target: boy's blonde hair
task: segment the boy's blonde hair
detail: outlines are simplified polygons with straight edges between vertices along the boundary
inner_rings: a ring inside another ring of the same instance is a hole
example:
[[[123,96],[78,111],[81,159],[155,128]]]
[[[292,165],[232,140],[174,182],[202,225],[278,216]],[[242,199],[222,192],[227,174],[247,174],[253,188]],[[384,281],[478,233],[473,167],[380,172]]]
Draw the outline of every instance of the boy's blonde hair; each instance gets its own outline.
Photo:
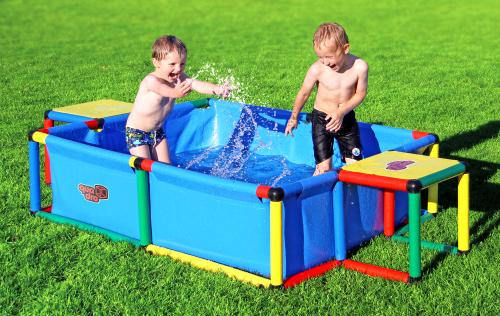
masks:
[[[154,43],[152,47],[152,58],[153,58],[159,61],[165,58],[168,53],[175,51],[180,55],[187,54],[187,49],[184,43],[178,38],[172,35],[165,35],[158,38]]]
[[[320,47],[326,45],[332,45],[337,49],[341,49],[344,45],[349,43],[348,37],[343,27],[337,23],[322,23],[317,29],[314,34],[313,43],[314,47]]]

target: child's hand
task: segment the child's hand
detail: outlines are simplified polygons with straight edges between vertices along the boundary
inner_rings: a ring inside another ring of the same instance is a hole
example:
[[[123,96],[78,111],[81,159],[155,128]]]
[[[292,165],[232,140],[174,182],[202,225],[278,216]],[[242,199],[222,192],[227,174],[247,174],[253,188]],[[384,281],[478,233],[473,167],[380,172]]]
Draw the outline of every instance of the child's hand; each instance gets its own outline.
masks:
[[[232,90],[234,90],[234,87],[231,86],[225,83],[226,84],[220,85],[219,84],[217,91],[216,89],[215,94],[223,98],[228,98]]]
[[[326,129],[329,131],[337,132],[341,128],[343,120],[344,114],[343,112],[338,109],[337,109],[332,112],[333,113],[328,113],[328,115],[324,118],[328,121],[329,119],[329,121],[326,125]]]
[[[187,79],[183,81],[177,80],[177,81],[174,88],[175,92],[174,98],[180,98],[185,96],[190,93],[192,88],[192,84],[193,80],[191,79]]]
[[[293,130],[293,129],[297,128],[298,123],[297,116],[297,115],[292,113],[291,117],[290,118],[287,123],[285,130],[285,135],[290,135],[294,136],[292,132]]]

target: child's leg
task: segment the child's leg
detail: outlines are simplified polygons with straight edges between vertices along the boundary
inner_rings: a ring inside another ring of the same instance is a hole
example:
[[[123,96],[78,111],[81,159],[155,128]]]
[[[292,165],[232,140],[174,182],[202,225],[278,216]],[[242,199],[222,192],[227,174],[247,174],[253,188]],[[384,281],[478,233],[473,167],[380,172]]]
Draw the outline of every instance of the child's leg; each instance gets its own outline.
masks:
[[[326,130],[326,126],[327,122],[325,118],[327,114],[318,110],[314,109],[312,112],[311,120],[312,122],[312,135],[314,155],[316,163],[316,168],[313,176],[319,175],[329,171],[332,169],[332,162],[334,134]]]
[[[332,168],[332,159],[331,157],[317,164],[316,167],[315,172],[314,172],[313,176],[316,176],[322,174],[331,170]]]
[[[341,130],[337,132],[336,138],[338,142],[339,146],[340,152],[346,164],[350,164],[354,162],[358,161],[362,159],[362,151],[359,128],[357,122],[355,118],[354,112],[350,112],[349,114],[345,116]]]
[[[358,160],[350,158],[345,158],[346,164],[350,164],[355,162],[358,161]]]
[[[139,146],[133,147],[129,149],[130,154],[139,157],[144,158],[151,159],[150,149],[148,145],[143,145]]]
[[[152,147],[152,155],[153,159],[162,162],[170,164],[171,162],[169,154],[169,147],[166,138],[163,138],[156,146]]]

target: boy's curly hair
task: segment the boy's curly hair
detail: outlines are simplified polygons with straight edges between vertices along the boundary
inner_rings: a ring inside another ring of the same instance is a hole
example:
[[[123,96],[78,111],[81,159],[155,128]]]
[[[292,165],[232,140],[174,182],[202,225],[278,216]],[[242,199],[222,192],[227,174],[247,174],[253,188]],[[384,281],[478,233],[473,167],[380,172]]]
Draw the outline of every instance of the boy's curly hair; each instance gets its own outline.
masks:
[[[175,51],[180,54],[187,54],[187,49],[184,43],[178,38],[172,35],[165,35],[158,38],[154,43],[152,47],[152,58],[153,58],[159,61],[165,58],[169,52]]]
[[[344,45],[349,43],[348,37],[344,29],[340,24],[336,23],[332,23],[328,22],[329,23],[324,23],[320,25],[317,29],[314,34],[313,41],[313,45],[316,47],[320,47],[324,45],[333,44],[335,48],[339,49],[343,47]]]

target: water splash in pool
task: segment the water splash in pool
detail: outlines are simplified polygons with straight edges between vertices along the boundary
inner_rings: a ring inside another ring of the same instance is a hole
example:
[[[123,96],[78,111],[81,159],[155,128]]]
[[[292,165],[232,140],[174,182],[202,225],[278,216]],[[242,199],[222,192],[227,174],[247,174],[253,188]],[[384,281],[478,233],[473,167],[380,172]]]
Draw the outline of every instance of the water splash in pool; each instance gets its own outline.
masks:
[[[298,165],[291,162],[282,156],[268,154],[274,144],[270,139],[274,137],[267,137],[265,142],[259,131],[256,119],[258,113],[254,113],[250,107],[244,106],[239,117],[234,117],[234,130],[227,144],[223,146],[213,146],[200,150],[182,153],[176,159],[179,167],[204,173],[223,178],[274,186],[292,182],[311,176],[315,168],[305,165]],[[240,103],[245,103],[251,99],[244,84],[237,80],[231,69],[224,71],[214,65],[207,63],[198,70],[192,77],[214,82],[230,85],[235,88],[229,98]],[[280,133],[276,121],[272,128],[265,129],[266,136],[272,133]],[[254,103],[266,104],[262,101],[253,99]],[[270,116],[275,117],[277,112]],[[276,137],[285,137],[283,134]]]

